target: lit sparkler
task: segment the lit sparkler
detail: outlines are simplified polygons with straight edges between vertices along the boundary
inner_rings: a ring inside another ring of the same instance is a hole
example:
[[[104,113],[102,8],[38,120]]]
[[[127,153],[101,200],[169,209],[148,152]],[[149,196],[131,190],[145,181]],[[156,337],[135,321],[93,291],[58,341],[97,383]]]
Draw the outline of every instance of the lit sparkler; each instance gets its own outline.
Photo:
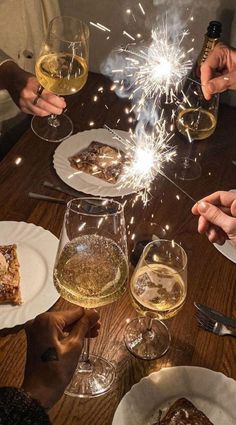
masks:
[[[166,131],[166,124],[164,120],[160,120],[150,134],[142,128],[138,134],[130,133],[130,138],[124,139],[118,135],[116,132],[105,125],[105,128],[113,134],[114,138],[118,139],[122,144],[126,152],[127,160],[120,181],[120,187],[131,187],[141,194],[144,204],[146,204],[148,200],[148,196],[150,192],[151,184],[158,173],[162,173],[162,169],[165,163],[173,160],[176,154],[175,149],[169,145],[169,141],[174,136]]]
[[[182,46],[183,39],[188,34],[187,30],[178,35],[174,36],[168,33],[167,23],[161,27],[152,30],[152,41],[148,47],[140,48],[136,50],[137,46],[132,49],[128,47],[119,51],[125,54],[125,70],[120,70],[120,81],[123,77],[122,74],[128,75],[131,81],[132,91],[132,95],[138,93],[140,98],[139,105],[142,105],[148,99],[152,99],[155,106],[159,101],[161,96],[164,95],[168,103],[174,102],[176,98],[175,94],[179,91],[180,85],[192,66],[192,62],[188,57],[189,50],[187,53]],[[117,70],[112,71],[117,76]]]
[[[120,136],[112,129],[106,125],[103,126],[124,146],[128,159],[123,171],[120,182],[120,187],[132,186],[141,196],[144,205],[148,203],[148,198],[153,180],[159,174],[172,184],[191,200],[195,203],[199,202],[194,198],[163,172],[163,166],[167,163],[173,161],[176,154],[175,148],[170,146],[169,142],[174,134],[171,134],[166,131],[166,124],[164,120],[160,120],[153,132],[149,134],[143,130],[140,133],[138,138],[132,132],[129,139],[125,139]]]

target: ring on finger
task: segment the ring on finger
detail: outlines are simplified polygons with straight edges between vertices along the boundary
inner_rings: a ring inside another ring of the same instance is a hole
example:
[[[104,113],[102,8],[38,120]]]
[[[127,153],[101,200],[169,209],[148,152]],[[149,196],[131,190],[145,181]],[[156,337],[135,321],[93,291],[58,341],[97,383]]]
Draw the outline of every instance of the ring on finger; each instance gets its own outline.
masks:
[[[36,105],[37,104],[40,97],[44,89],[41,85],[40,85],[37,90],[37,94],[32,103],[34,104],[32,105]]]

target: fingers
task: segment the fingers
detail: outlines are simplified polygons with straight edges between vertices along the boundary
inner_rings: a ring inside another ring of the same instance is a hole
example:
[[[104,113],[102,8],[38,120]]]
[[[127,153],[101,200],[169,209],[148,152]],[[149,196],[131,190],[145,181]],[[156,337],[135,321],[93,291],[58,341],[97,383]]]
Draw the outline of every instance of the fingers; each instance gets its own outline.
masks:
[[[232,202],[230,210],[233,217],[236,217],[236,199]]]
[[[198,222],[198,231],[200,234],[204,234],[205,233],[209,230],[210,226],[210,223],[204,218],[206,217],[200,216]]]
[[[87,310],[83,316],[76,322],[74,323],[73,327],[70,332],[70,333],[65,340],[70,341],[81,344],[81,343],[85,337],[86,336],[97,336],[98,330],[100,326],[98,322],[99,318],[99,314],[94,310]]]
[[[234,71],[236,67],[232,60],[232,55],[234,55],[233,49],[230,48],[222,43],[218,43],[212,52],[211,51],[204,63],[201,66],[201,79],[202,89],[204,96],[209,101],[213,94],[222,92],[232,87],[235,83],[235,78]],[[224,73],[225,69],[228,74],[225,74],[219,77],[215,78],[217,72]]]
[[[218,77],[212,79],[207,82],[202,88],[204,96],[207,100],[210,100],[213,94],[220,93],[221,93],[229,89],[236,89],[236,71],[231,72]]]
[[[40,115],[45,114],[47,115],[52,114],[60,115],[63,111],[63,108],[66,106],[64,101],[60,98],[57,96],[53,95],[47,96],[49,95],[41,95],[38,100],[35,106],[31,102],[29,105],[30,110],[36,115]]]
[[[215,205],[219,207],[227,213],[227,209],[230,210],[231,206],[236,200],[236,193],[227,191],[217,191],[205,197],[200,201],[194,205],[192,209],[192,213],[195,215],[199,215],[198,206],[199,206],[199,202],[204,201]]]
[[[235,218],[224,213],[221,209],[214,205],[210,204],[206,202],[200,202],[198,206],[198,210],[201,215],[210,223],[221,228],[227,235],[230,235],[236,226],[236,222]]]
[[[63,111],[66,105],[64,98],[58,96],[44,89],[39,95],[39,85],[36,78],[34,76],[30,76],[27,81],[27,83],[24,88],[20,92],[19,105],[22,111],[26,113],[31,114],[42,116],[46,116],[52,114],[60,115]]]
[[[41,95],[38,100],[36,104],[33,103],[35,99],[35,93],[34,95],[29,98],[30,99],[22,98],[20,99],[19,104],[23,112],[30,114],[41,116],[46,116],[52,114],[60,115],[63,111],[66,105],[64,99],[52,94],[44,94],[44,96]]]
[[[55,312],[51,313],[54,314],[57,318],[57,320],[59,320],[63,322],[63,327],[66,328],[68,327],[82,318],[82,315],[83,317],[85,313],[84,308],[80,307],[75,307],[77,308],[72,308],[69,310],[58,311],[54,313]]]
[[[207,232],[206,233],[207,236],[209,241],[212,243],[217,243],[218,245],[222,245],[224,244],[226,239],[227,239],[227,236],[222,230],[215,226],[211,226]]]

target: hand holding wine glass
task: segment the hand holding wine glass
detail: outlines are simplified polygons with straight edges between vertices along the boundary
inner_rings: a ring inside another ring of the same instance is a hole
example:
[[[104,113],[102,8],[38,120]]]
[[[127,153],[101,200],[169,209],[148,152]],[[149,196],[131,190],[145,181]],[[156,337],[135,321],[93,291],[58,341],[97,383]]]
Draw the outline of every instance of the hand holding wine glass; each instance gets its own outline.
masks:
[[[128,276],[127,245],[123,206],[116,201],[100,198],[78,198],[69,202],[65,214],[54,271],[54,283],[61,296],[70,302],[86,308],[99,307],[116,301],[124,293]],[[109,390],[115,378],[115,370],[112,364],[99,356],[89,355],[89,341],[86,340],[83,357],[80,362],[73,378],[65,393],[73,396],[90,397],[102,394]]]
[[[55,18],[50,22],[46,38],[42,46],[35,69],[37,79],[40,85],[40,92],[45,89],[52,93],[62,96],[73,94],[81,90],[87,81],[88,73],[89,35],[89,30],[86,24],[74,17],[64,16],[60,16]],[[73,132],[73,125],[69,117],[64,114],[60,115],[52,115],[48,118],[33,117],[31,126],[34,132],[42,139],[53,142],[59,142],[68,137]],[[36,97],[35,103],[42,99]]]

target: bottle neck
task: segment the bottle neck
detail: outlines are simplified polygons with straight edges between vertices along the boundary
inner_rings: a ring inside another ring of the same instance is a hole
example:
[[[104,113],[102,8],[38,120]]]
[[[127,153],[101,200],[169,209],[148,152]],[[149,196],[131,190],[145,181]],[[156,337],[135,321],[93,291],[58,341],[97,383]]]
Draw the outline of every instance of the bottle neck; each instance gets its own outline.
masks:
[[[203,46],[200,53],[198,57],[195,65],[195,69],[193,71],[194,78],[198,79],[199,81],[200,77],[200,70],[201,64],[205,61],[209,54],[214,48],[219,41],[220,41],[219,38],[210,38],[206,33],[204,41]]]
[[[199,66],[205,61],[209,54],[214,48],[219,41],[219,38],[211,38],[206,35],[205,36],[204,43],[201,51],[198,57],[197,61],[197,65]]]

